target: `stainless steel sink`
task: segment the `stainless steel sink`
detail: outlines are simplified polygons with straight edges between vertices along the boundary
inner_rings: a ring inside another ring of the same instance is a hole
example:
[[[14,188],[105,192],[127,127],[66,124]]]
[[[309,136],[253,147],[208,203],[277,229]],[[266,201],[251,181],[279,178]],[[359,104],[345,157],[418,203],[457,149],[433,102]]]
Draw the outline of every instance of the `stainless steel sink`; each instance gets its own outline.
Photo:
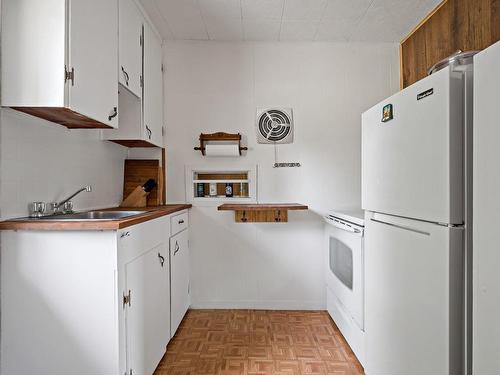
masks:
[[[102,221],[109,220],[114,220],[126,218],[143,214],[147,211],[103,211],[97,210],[95,211],[91,211],[68,214],[62,214],[50,215],[38,218],[35,220],[54,221],[93,221],[98,220]]]

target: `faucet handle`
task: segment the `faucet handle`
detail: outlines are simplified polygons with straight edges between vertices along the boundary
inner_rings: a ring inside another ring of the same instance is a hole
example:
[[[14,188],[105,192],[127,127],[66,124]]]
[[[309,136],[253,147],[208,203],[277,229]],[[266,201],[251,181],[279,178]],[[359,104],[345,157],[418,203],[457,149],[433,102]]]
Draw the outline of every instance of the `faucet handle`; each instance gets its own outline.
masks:
[[[88,192],[92,192],[92,187],[91,185],[87,185],[86,187],[85,185],[85,191]]]
[[[63,213],[73,213],[73,203],[72,201],[68,201],[64,203],[63,208],[62,206]]]
[[[46,204],[43,202],[32,202],[30,206],[30,217],[39,217],[43,216],[46,210]]]
[[[64,203],[63,208],[63,212],[66,213],[73,213],[73,203],[72,201],[68,201]]]

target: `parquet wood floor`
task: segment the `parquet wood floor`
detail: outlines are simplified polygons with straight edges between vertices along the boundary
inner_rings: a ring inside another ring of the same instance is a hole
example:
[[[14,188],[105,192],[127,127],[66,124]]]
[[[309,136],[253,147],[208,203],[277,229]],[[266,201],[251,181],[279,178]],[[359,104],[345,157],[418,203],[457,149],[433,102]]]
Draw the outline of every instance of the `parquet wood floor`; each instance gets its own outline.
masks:
[[[175,336],[168,345],[167,352],[158,367],[154,375],[185,375],[189,374],[246,375],[268,374],[285,375],[311,374],[360,375],[364,373],[363,369],[327,312],[321,311],[276,311],[254,310],[189,310]]]

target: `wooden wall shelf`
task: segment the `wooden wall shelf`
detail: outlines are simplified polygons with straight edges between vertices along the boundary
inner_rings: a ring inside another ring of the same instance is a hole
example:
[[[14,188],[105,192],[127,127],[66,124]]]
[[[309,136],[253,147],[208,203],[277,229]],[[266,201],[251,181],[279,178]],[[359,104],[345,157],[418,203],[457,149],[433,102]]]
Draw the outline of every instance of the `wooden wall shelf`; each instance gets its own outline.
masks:
[[[309,206],[295,203],[273,204],[239,204],[228,203],[218,206],[218,211],[235,211],[235,221],[243,223],[254,222],[288,222],[288,210],[307,210]]]

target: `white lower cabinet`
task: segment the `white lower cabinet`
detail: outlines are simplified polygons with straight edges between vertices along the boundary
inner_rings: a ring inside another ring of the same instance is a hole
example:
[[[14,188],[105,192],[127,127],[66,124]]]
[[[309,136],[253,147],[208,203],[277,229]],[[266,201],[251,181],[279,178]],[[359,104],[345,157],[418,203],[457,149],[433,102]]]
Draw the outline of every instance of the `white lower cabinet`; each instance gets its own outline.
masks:
[[[168,249],[165,243],[161,243],[125,265],[125,277],[126,291],[124,297],[126,313],[125,317],[126,325],[127,358],[129,373],[136,375],[149,375],[153,373],[157,365],[163,356],[170,337],[170,313],[169,298],[170,290]]]
[[[85,231],[3,231],[1,237],[1,315],[2,339],[0,343],[0,374],[5,375],[43,374],[58,375],[152,375],[165,352],[168,344],[189,306],[189,260],[187,228],[171,237],[171,223],[178,213],[158,218],[119,230]]]
[[[171,276],[171,336],[174,336],[180,324],[190,305],[190,262],[188,240],[188,230],[186,229],[170,238],[170,252],[171,268],[170,272]]]

